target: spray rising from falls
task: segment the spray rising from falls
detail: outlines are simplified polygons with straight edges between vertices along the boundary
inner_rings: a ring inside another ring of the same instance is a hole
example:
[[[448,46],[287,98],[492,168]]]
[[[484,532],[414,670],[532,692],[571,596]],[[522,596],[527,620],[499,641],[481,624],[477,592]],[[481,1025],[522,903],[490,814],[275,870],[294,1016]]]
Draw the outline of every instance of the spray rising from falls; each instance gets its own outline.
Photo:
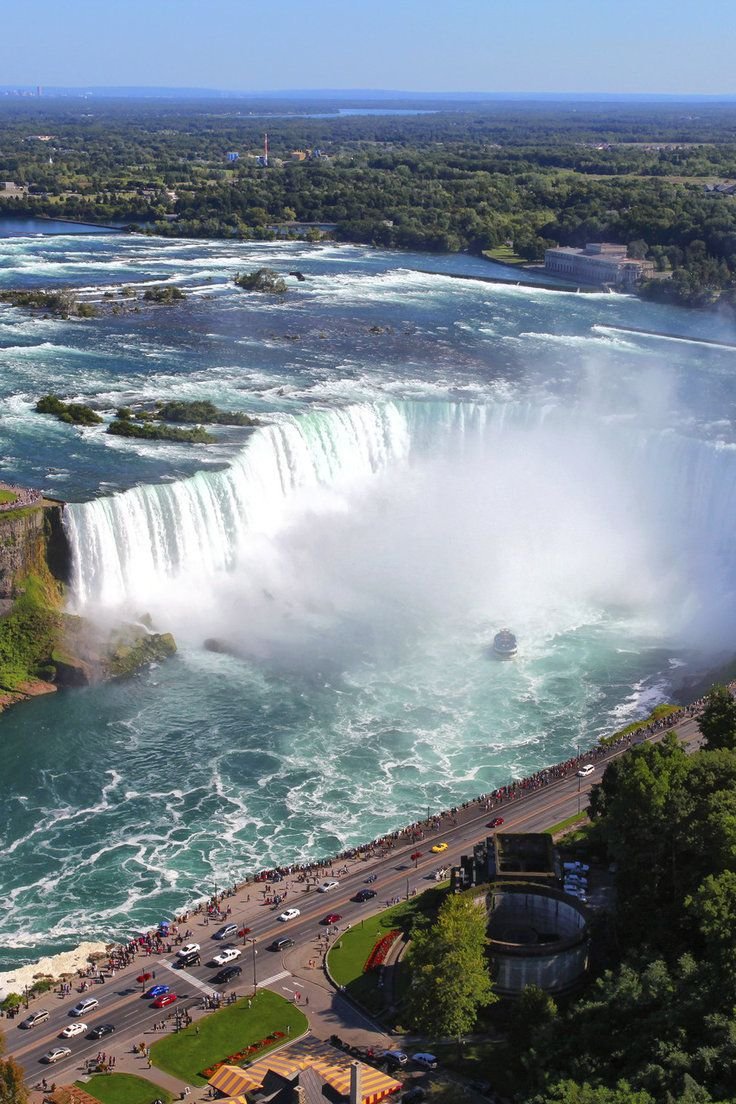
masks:
[[[390,617],[392,608],[472,612],[533,618],[535,611],[562,610],[557,625],[548,617],[546,631],[565,631],[576,618],[614,607],[642,611],[662,625],[707,637],[724,633],[735,606],[735,571],[731,519],[736,509],[736,451],[701,440],[684,438],[633,419],[626,427],[593,411],[513,404],[417,403],[356,404],[340,409],[317,410],[258,429],[228,468],[169,484],[142,487],[67,509],[66,522],[74,559],[73,595],[77,606],[156,608],[168,618],[178,604],[207,631],[217,620],[213,604],[219,603],[225,632],[244,619],[273,621],[274,593],[283,599],[284,632],[292,632],[298,608],[323,611],[339,606],[361,616],[372,605],[374,625]]]

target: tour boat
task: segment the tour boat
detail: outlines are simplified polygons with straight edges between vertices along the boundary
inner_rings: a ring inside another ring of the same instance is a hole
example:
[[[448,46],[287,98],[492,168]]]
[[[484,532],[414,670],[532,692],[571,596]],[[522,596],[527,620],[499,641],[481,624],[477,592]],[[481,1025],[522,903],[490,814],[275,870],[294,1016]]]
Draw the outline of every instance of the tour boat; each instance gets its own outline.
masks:
[[[517,653],[517,640],[515,635],[508,629],[503,629],[495,635],[493,643],[493,650],[495,654],[503,658],[513,658]]]

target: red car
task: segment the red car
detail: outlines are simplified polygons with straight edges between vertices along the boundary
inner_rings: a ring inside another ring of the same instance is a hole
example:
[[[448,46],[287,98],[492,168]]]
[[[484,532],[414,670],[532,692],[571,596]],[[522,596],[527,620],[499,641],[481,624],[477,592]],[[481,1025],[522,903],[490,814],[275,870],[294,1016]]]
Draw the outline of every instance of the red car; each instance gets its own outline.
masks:
[[[342,920],[342,914],[334,913],[330,913],[325,916],[321,922],[322,924],[327,926],[335,924]]]
[[[163,1008],[173,1003],[177,998],[177,994],[170,992],[161,995],[154,1000],[152,1006],[155,1008]]]
[[[490,829],[496,828],[504,824],[504,817],[494,817],[491,821],[487,823],[486,827]]]

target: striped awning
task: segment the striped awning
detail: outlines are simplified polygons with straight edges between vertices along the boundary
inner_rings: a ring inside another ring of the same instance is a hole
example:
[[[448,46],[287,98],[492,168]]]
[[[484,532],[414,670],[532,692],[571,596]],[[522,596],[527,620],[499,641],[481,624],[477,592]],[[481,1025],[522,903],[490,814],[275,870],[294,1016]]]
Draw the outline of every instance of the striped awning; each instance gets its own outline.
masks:
[[[308,1068],[314,1069],[339,1095],[349,1096],[352,1058],[339,1049],[311,1037],[306,1037],[290,1046],[284,1047],[274,1054],[265,1057],[248,1068],[247,1072],[261,1085],[269,1070],[288,1080],[292,1080],[299,1072]],[[363,1104],[372,1104],[401,1089],[401,1083],[371,1066],[359,1062],[361,1077],[361,1091]],[[209,1084],[214,1084],[214,1077]]]
[[[252,1068],[246,1071],[237,1066],[224,1065],[209,1079],[209,1086],[231,1098],[239,1097],[246,1093],[251,1092],[262,1085],[262,1079],[258,1079]]]

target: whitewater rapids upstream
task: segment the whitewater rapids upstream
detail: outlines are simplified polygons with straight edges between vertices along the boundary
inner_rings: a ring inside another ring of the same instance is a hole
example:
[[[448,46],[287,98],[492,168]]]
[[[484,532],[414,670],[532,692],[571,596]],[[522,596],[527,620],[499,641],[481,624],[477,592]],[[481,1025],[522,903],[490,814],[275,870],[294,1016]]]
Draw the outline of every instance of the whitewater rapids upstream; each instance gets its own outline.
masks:
[[[65,519],[73,553],[72,608],[100,620],[148,615],[180,643],[177,657],[133,680],[34,701],[4,716],[0,751],[0,874],[9,906],[0,919],[0,966],[4,969],[151,922],[250,869],[332,853],[556,761],[649,708],[731,648],[736,575],[732,527],[736,490],[732,349],[640,338],[627,327],[733,340],[726,324],[613,295],[578,296],[457,279],[486,269],[480,260],[390,254],[345,247],[83,237],[0,241],[0,285],[43,286],[73,282],[93,298],[130,281],[169,280],[188,289],[183,305],[79,323],[0,312],[4,399],[0,438],[5,475],[69,501]],[[33,403],[51,379],[62,396],[95,403],[109,419],[118,405],[175,398],[206,399],[258,418],[256,430],[222,430],[217,445],[200,448],[116,439],[98,428],[80,431],[33,413]],[[233,272],[265,264],[305,273],[306,280],[277,302],[244,296],[231,283]],[[488,644],[506,624],[518,635],[519,655],[513,663],[493,662]]]

